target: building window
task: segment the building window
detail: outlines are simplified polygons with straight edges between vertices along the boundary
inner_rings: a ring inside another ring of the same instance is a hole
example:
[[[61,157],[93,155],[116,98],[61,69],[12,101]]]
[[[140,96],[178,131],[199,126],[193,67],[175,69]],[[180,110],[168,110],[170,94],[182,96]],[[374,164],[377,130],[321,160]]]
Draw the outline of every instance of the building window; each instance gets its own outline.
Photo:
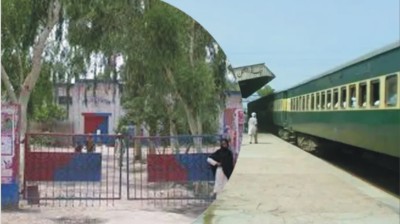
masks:
[[[365,83],[360,83],[359,86],[359,98],[358,96],[359,107],[366,107],[366,103],[367,99],[366,100],[367,94],[367,84]]]
[[[348,106],[346,105],[347,99],[347,92],[346,87],[342,87],[341,90],[341,95],[340,104],[341,108],[345,108]]]
[[[392,106],[396,106],[397,104],[397,98],[398,92],[397,94],[398,86],[398,80],[397,75],[391,75],[386,78],[385,89],[386,101],[386,105],[391,107]]]
[[[377,107],[379,106],[380,102],[380,84],[379,80],[373,80],[372,82],[371,80],[370,91],[370,106]]]
[[[70,96],[59,96],[58,99],[58,104],[63,105],[68,105],[66,104],[72,105],[72,97]]]

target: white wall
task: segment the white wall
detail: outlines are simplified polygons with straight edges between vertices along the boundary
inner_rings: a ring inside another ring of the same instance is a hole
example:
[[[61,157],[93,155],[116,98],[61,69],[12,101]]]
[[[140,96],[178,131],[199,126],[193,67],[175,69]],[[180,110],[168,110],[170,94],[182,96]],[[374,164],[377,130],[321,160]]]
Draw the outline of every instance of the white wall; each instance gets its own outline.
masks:
[[[69,118],[68,120],[73,122],[74,126],[74,133],[83,133],[84,129],[84,118],[82,113],[110,113],[109,120],[109,125],[108,134],[115,134],[114,129],[117,127],[119,118],[124,114],[123,110],[121,106],[121,95],[117,84],[109,83],[97,83],[96,92],[95,97],[93,91],[93,83],[79,82],[73,85],[70,90],[70,95],[72,98],[72,104],[69,109]],[[66,87],[58,87],[58,96],[66,96]],[[87,90],[87,102],[85,105],[85,90]],[[114,98],[113,95],[114,88],[116,89]]]

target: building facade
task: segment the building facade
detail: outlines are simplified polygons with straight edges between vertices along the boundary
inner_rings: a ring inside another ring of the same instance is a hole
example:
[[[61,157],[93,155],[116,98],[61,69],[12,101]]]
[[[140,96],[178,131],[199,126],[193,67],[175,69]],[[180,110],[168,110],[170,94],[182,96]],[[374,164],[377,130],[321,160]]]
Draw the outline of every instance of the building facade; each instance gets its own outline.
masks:
[[[121,105],[122,87],[120,83],[109,81],[80,80],[69,86],[69,94],[67,94],[68,89],[66,84],[58,84],[55,93],[59,105],[63,106],[67,110],[68,116],[68,121],[73,122],[73,132],[78,133],[115,134],[119,119],[124,113]]]

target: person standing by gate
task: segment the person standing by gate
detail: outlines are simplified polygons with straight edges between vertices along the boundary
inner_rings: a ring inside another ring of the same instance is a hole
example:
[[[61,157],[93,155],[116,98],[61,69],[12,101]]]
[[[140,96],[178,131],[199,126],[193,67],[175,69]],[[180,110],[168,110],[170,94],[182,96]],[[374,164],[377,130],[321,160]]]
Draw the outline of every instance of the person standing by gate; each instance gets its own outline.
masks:
[[[95,150],[95,145],[92,135],[88,135],[87,138],[86,145],[86,149],[88,153],[93,153]]]
[[[254,111],[251,115],[251,117],[248,122],[248,133],[250,137],[250,144],[252,144],[252,140],[254,136],[255,145],[256,144],[258,143],[257,138],[257,121],[256,114]]]
[[[231,175],[233,171],[233,155],[230,149],[229,148],[229,143],[227,139],[222,139],[220,149],[219,149],[208,157],[207,162],[213,167],[211,167],[215,177],[215,183],[213,192],[215,196],[221,192]]]
[[[119,161],[119,166],[122,167],[123,165],[123,156],[125,152],[125,148],[126,148],[125,142],[121,133],[118,133],[117,137],[116,137],[114,150],[116,159]]]

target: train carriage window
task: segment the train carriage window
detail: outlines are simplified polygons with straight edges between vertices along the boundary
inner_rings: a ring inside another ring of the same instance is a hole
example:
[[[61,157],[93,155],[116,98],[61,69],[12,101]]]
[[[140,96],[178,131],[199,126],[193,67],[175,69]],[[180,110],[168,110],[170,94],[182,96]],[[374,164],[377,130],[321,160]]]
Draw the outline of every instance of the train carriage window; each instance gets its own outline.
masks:
[[[314,106],[315,102],[314,101],[315,97],[314,99],[314,94],[311,94],[311,108],[309,109],[314,110],[315,109]]]
[[[380,88],[379,84],[380,84],[379,80],[373,80],[372,82],[371,80],[370,91],[370,106],[377,107],[379,106],[380,102]]]
[[[334,89],[333,96],[333,103],[334,109],[338,109],[339,107],[339,101],[338,97],[339,99],[338,89]]]
[[[300,111],[301,111],[301,98],[299,97],[297,97],[297,110]]]
[[[306,98],[306,108],[304,109],[309,110],[309,97],[311,96],[307,95]]]
[[[295,108],[296,104],[295,98],[292,98],[291,100],[293,108],[292,110],[296,110],[296,106]]]
[[[325,92],[322,92],[321,95],[321,109],[325,109]]]
[[[332,105],[331,106],[332,102],[331,90],[328,90],[327,93],[327,104],[326,108],[329,109],[330,109]]]
[[[347,104],[346,106],[347,96],[347,92],[346,87],[342,87],[341,90],[340,106],[342,108],[346,108]]]
[[[297,110],[300,111],[301,111],[301,98],[299,97],[297,97]]]
[[[359,86],[359,95],[358,97],[359,107],[366,107],[367,95],[367,84],[365,83],[360,83]]]
[[[317,110],[321,109],[320,100],[320,93],[318,93],[320,92],[316,93],[316,109],[319,109]]]
[[[357,105],[356,90],[356,85],[351,85],[350,88],[350,107],[353,108]]]
[[[291,98],[290,101],[290,110],[293,111],[293,102]]]
[[[392,106],[396,106],[397,104],[397,98],[398,80],[397,75],[394,75],[386,77],[385,90],[386,105],[391,107]]]
[[[304,101],[304,96],[301,96],[300,99],[300,110],[303,111],[304,111],[305,102]]]

